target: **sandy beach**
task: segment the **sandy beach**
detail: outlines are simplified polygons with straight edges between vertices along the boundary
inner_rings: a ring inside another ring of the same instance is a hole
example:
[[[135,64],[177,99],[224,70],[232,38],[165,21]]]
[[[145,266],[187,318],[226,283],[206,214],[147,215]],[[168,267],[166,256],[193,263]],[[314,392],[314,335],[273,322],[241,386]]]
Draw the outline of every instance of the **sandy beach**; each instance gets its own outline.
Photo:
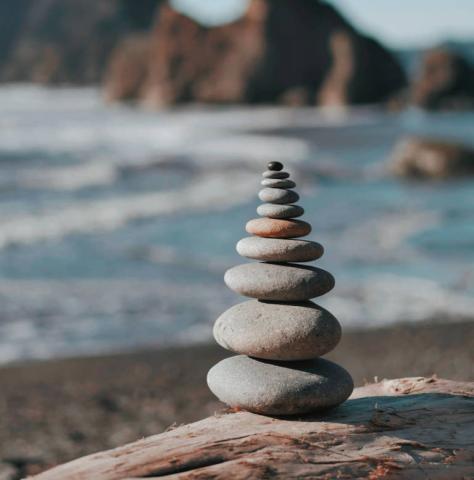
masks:
[[[214,345],[199,345],[100,357],[69,359],[11,365],[0,369],[0,461],[17,469],[18,477],[41,471],[53,465],[93,452],[114,447],[146,436],[162,432],[168,428],[203,418],[226,407],[213,398],[207,387],[205,379],[208,368],[229,353]],[[346,331],[340,345],[329,357],[345,366],[352,374],[357,386],[375,379],[434,375],[453,379],[474,380],[474,321],[442,324],[400,325],[389,328],[361,331]]]

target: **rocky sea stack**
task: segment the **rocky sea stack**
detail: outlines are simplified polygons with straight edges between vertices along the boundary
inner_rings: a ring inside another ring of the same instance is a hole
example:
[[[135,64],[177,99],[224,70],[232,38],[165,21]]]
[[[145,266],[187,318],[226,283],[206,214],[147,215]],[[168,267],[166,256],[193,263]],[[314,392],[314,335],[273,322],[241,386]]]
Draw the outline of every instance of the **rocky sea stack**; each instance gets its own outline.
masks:
[[[249,221],[246,226],[247,232],[254,235],[238,241],[237,250],[241,256],[259,261],[259,263],[247,263],[229,269],[224,276],[227,286],[236,292],[254,299],[234,306],[219,316],[214,327],[214,337],[221,346],[240,355],[227,358],[216,365],[208,372],[208,385],[215,395],[230,406],[268,415],[287,415],[302,414],[333,407],[345,401],[353,391],[353,381],[348,372],[338,365],[320,357],[335,348],[341,337],[340,323],[331,313],[309,300],[322,295],[334,288],[334,278],[330,273],[318,268],[301,264],[319,259],[325,251],[319,243],[295,238],[309,235],[312,226],[296,218],[303,215],[304,209],[294,204],[299,200],[298,194],[292,189],[296,186],[279,162],[270,162],[265,172],[259,197],[264,202],[256,211],[262,218]]]

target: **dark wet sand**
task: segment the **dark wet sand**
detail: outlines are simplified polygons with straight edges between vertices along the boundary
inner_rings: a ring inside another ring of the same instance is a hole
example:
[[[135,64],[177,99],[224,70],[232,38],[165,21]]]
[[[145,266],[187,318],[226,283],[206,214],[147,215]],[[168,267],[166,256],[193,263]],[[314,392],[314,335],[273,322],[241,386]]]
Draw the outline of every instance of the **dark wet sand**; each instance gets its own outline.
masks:
[[[198,420],[224,407],[213,398],[206,385],[205,378],[208,368],[229,353],[213,345],[202,345],[103,357],[72,359],[30,363],[0,368],[0,463],[0,472],[13,466],[17,469],[16,479],[27,473],[35,473],[55,464],[93,452],[114,447],[151,434],[160,433],[170,426]],[[351,372],[357,385],[375,379],[431,375],[460,380],[474,380],[474,321],[461,323],[410,325],[366,331],[346,332],[337,350],[327,357],[342,364]]]

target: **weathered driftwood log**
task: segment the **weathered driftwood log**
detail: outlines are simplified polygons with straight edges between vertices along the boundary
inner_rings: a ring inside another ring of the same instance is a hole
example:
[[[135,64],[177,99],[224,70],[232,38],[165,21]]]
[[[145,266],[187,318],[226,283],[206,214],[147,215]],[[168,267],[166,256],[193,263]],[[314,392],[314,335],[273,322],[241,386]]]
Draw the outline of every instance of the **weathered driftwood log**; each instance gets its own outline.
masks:
[[[271,418],[244,412],[225,413],[111,450],[84,457],[36,476],[36,480],[136,480],[142,478],[202,479],[299,478],[332,479],[356,478],[373,479],[383,478],[398,479],[474,479],[474,384],[420,377],[384,381],[356,389],[351,399],[342,406],[323,415],[295,419]]]

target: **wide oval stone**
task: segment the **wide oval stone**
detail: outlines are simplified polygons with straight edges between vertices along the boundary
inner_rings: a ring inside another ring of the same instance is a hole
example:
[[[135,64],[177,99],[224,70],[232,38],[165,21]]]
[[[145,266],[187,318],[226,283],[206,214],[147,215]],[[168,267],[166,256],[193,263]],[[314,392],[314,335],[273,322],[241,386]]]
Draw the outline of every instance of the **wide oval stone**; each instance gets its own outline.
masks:
[[[301,217],[304,213],[304,209],[297,205],[282,205],[266,203],[261,205],[257,207],[257,212],[260,216],[278,219],[283,219]]]
[[[324,247],[318,243],[306,240],[265,238],[254,236],[244,238],[239,241],[236,246],[237,252],[242,256],[256,260],[274,262],[307,262],[317,260],[324,254]]]
[[[272,171],[268,170],[264,172],[263,171],[262,175],[264,178],[279,179],[284,179],[289,178],[290,174],[288,172],[280,171]]]
[[[302,237],[308,235],[311,231],[311,225],[308,223],[300,220],[284,219],[261,218],[250,220],[246,225],[246,230],[248,233],[262,237],[275,238],[289,238]]]
[[[341,328],[337,319],[328,311],[312,302],[284,303],[265,302],[257,300],[251,300],[231,307],[216,320],[213,331],[215,340],[223,347],[234,352],[262,359],[289,361],[310,359],[324,355],[335,348],[341,337]]]
[[[353,390],[353,381],[349,373],[339,365],[321,358],[316,359],[290,363],[260,360],[241,355],[225,359],[217,364],[208,372],[207,381],[210,389],[220,400],[234,408],[238,408],[265,415],[293,415],[314,412],[337,406],[346,400],[351,394]]]
[[[278,188],[289,189],[294,188],[296,187],[296,183],[294,181],[287,179],[264,179],[261,183],[262,186],[274,188]]]
[[[242,295],[263,300],[276,301],[303,301],[323,295],[331,290],[335,284],[334,277],[328,272],[319,268],[294,264],[262,263],[249,263],[236,266],[225,272],[224,281],[229,288]]]
[[[299,199],[299,195],[295,192],[291,190],[287,190],[279,188],[265,188],[260,191],[258,195],[260,199],[265,202],[271,203],[284,204],[291,204],[297,202]]]

